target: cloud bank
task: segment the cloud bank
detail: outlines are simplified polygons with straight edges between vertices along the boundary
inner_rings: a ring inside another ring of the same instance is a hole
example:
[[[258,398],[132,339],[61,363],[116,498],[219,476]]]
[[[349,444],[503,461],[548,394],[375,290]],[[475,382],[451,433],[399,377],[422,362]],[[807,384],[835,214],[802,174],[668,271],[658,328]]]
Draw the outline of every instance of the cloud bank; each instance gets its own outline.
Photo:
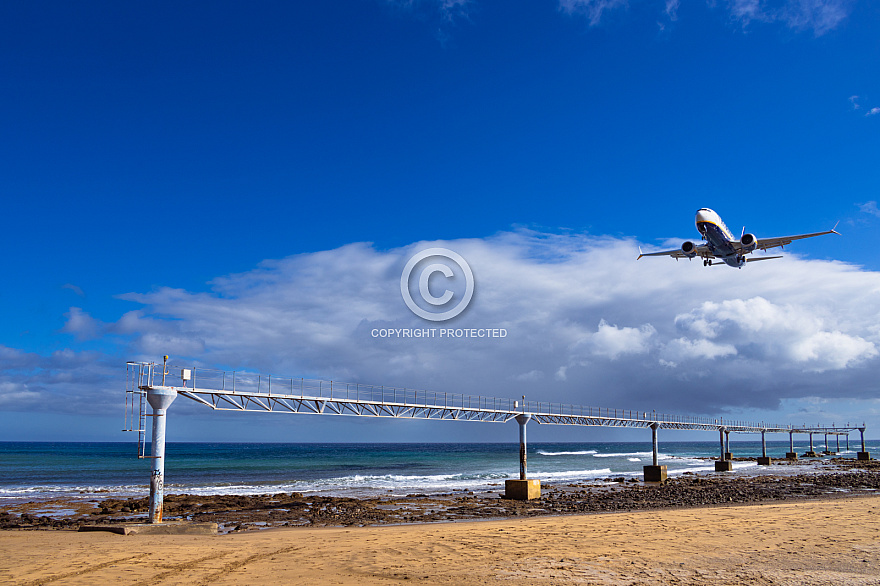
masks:
[[[121,296],[137,306],[112,322],[102,322],[72,307],[62,334],[81,341],[98,340],[110,349],[102,353],[68,350],[44,357],[10,348],[0,348],[0,406],[5,410],[60,409],[66,398],[84,396],[109,410],[122,401],[121,375],[125,359],[159,360],[163,354],[204,365],[327,379],[503,397],[672,412],[715,414],[747,408],[776,409],[785,400],[806,398],[871,400],[877,397],[876,369],[880,362],[880,275],[842,262],[801,259],[795,254],[740,270],[662,258],[637,260],[637,241],[579,234],[551,234],[520,230],[487,238],[418,243],[385,252],[365,243],[263,262],[252,271],[215,278],[204,292],[165,287]],[[476,279],[476,292],[468,310],[446,323],[427,322],[411,313],[400,296],[400,274],[408,258],[422,249],[439,246],[454,250],[468,260]],[[379,328],[504,328],[505,338],[378,338],[372,333]]]

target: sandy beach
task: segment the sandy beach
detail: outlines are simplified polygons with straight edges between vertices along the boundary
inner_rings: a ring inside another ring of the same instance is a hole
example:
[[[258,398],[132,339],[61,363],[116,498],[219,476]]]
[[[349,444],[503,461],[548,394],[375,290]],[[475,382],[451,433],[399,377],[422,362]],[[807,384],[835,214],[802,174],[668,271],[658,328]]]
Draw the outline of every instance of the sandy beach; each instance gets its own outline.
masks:
[[[341,528],[291,528],[234,533],[218,536],[121,536],[103,532],[41,531],[0,531],[0,582],[19,584],[276,584],[398,584],[402,582],[461,584],[880,584],[880,499],[876,495],[813,501],[451,523]]]

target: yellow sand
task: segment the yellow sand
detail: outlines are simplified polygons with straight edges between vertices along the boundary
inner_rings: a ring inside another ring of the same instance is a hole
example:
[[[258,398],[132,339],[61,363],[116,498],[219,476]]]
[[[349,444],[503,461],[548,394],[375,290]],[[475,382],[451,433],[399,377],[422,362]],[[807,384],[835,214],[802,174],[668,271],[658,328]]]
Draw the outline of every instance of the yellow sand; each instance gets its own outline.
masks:
[[[48,531],[0,531],[0,583],[27,584],[364,584],[595,584],[880,584],[880,496],[825,501],[495,521],[337,529],[281,529],[216,536],[122,536],[106,533],[83,533]]]

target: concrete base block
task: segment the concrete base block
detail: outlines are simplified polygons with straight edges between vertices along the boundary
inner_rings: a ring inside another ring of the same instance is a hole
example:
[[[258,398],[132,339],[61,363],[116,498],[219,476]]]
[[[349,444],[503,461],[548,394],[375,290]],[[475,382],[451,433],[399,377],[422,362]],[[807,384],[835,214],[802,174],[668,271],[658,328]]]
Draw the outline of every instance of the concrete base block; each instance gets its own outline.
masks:
[[[819,455],[814,451],[808,451],[804,453],[804,457],[819,457]]]
[[[799,458],[798,457],[797,453],[793,452],[789,452],[787,453],[786,454],[786,458],[790,460],[796,460]]]
[[[857,460],[871,460],[870,453],[868,452],[857,452]]]
[[[772,461],[770,457],[758,457],[757,460],[757,464],[760,465],[767,466],[771,465]]]
[[[827,450],[822,452],[824,453],[822,454],[827,455],[836,455],[836,452],[832,451],[829,451]]]
[[[529,479],[525,480],[505,480],[505,493],[504,498],[515,500],[529,500],[539,498],[541,495],[540,480],[536,479]]]
[[[715,461],[715,472],[729,471],[733,471],[733,465],[732,461],[728,460],[721,460],[719,461]]]
[[[732,453],[730,452],[725,452],[724,455],[724,460],[725,460],[729,461],[733,459]]]
[[[129,523],[98,525],[84,525],[79,528],[79,532],[101,531],[124,535],[140,534],[145,535],[218,535],[218,523],[210,523],[170,522],[153,524],[147,523]]]
[[[649,465],[643,466],[644,474],[644,478],[645,482],[663,482],[667,480],[667,465],[661,465],[657,466]]]

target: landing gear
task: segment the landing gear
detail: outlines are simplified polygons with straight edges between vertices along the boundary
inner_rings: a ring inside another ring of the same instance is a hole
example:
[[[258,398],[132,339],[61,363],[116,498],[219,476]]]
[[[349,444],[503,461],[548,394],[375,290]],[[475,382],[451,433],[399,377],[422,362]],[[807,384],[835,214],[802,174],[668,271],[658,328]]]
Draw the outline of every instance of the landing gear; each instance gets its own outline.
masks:
[[[704,266],[711,266],[712,264],[712,260],[708,259],[704,259]]]

